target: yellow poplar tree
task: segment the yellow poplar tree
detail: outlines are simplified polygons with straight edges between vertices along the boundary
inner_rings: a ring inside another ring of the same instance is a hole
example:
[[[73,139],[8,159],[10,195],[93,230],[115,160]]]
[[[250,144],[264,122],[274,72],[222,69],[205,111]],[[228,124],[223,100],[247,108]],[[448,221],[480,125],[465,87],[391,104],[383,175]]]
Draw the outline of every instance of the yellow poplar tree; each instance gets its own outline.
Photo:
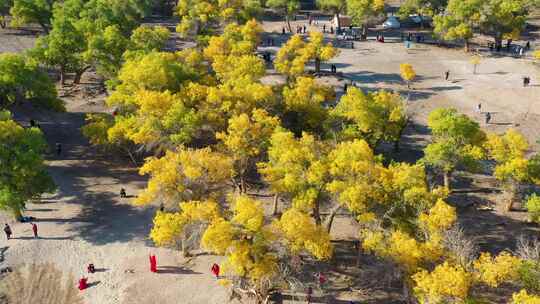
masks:
[[[278,52],[274,63],[277,71],[286,75],[289,79],[293,79],[305,73],[305,65],[312,60],[315,62],[315,72],[320,72],[320,64],[325,61],[327,61],[334,57],[338,54],[338,50],[329,43],[325,44],[324,41],[324,37],[322,33],[313,31],[309,35],[309,41],[305,43],[300,35],[293,35],[281,49]]]
[[[246,185],[245,176],[247,171],[253,166],[256,161],[266,150],[269,144],[270,138],[274,130],[280,123],[278,118],[269,115],[265,110],[259,109],[254,109],[250,115],[244,113],[233,117],[229,119],[227,132],[221,132],[216,134],[217,139],[221,140],[226,150],[235,161],[235,166],[236,176],[239,180],[239,187],[241,194],[246,192]]]
[[[528,149],[529,145],[526,139],[522,134],[515,130],[509,129],[502,137],[495,134],[489,134],[485,145],[490,157],[497,163],[494,174],[497,179],[502,182],[508,194],[508,199],[506,208],[509,212],[511,210],[519,192],[520,183],[533,183],[540,184],[540,175],[538,170],[532,170],[536,163],[525,157],[525,154]]]
[[[410,83],[415,79],[416,75],[416,73],[413,68],[411,64],[406,63],[402,63],[401,65],[400,63],[400,73],[401,77],[407,84],[408,89],[410,89]]]
[[[367,94],[355,87],[350,87],[346,94],[341,97],[340,101],[335,108],[331,110],[331,115],[337,118],[342,122],[343,128],[340,134],[346,139],[363,139],[367,141],[371,148],[376,148],[381,141],[387,141],[394,142],[396,150],[399,146],[399,142],[402,134],[407,124],[407,116],[404,104],[399,94],[388,92],[383,90]]]
[[[134,202],[138,204],[147,204],[157,200],[168,205],[174,204],[182,201],[197,200],[204,200],[210,198],[218,200],[222,198],[230,180],[233,174],[233,164],[231,159],[223,154],[212,151],[210,148],[198,149],[197,150],[180,148],[177,152],[167,151],[163,157],[159,158],[154,157],[148,158],[140,170],[140,175],[150,175],[147,187],[138,197]]]
[[[272,134],[268,151],[268,161],[257,164],[259,172],[275,194],[286,196],[291,199],[294,207],[304,212],[308,212],[312,211],[317,224],[321,225],[320,210],[320,205],[324,202],[325,186],[327,182],[327,168],[325,158],[326,153],[323,143],[315,139],[315,137],[307,133],[303,133],[301,138],[296,139],[293,133],[281,128],[277,128],[275,132]],[[277,201],[273,209],[277,208]]]
[[[285,86],[283,90],[283,95],[286,111],[285,116],[290,118],[291,129],[299,134],[303,131],[308,131],[320,133],[322,130],[322,125],[326,119],[328,112],[324,105],[331,101],[335,94],[331,87],[317,83],[316,79],[309,77],[298,77],[292,86]]]

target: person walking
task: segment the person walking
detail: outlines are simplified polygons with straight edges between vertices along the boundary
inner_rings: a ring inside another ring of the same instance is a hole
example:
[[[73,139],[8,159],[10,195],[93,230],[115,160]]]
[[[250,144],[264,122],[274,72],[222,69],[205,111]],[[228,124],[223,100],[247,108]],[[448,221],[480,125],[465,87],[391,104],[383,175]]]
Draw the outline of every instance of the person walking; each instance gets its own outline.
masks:
[[[485,123],[488,124],[489,124],[491,120],[491,116],[490,112],[487,112],[485,118]]]
[[[445,73],[445,80],[448,80],[449,78],[450,72],[448,69]]]
[[[324,23],[322,29],[323,29],[323,33],[326,33],[326,26]]]
[[[33,223],[31,223],[32,227],[33,235],[34,233],[34,238],[36,238],[37,240],[38,236],[38,229],[37,224]]]
[[[477,111],[478,113],[482,113],[481,109],[482,107],[481,103],[478,103],[477,107]]]
[[[12,231],[9,225],[6,222],[4,229],[5,235],[6,233],[7,240],[10,240],[11,239]]]
[[[220,270],[220,268],[218,264],[214,263],[211,268],[211,272],[213,273],[217,280],[219,278]]]

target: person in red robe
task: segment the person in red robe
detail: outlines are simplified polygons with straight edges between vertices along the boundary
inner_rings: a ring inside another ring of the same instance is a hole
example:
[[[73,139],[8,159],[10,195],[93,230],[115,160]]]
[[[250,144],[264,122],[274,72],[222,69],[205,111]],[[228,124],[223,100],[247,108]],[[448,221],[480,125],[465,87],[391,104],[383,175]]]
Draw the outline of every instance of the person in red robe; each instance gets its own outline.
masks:
[[[38,229],[36,224],[34,223],[30,224],[32,225],[33,235],[34,233],[34,238],[38,238]]]
[[[157,263],[156,256],[154,255],[150,255],[150,271],[156,273],[157,273]]]
[[[87,288],[88,288],[87,280],[89,279],[82,277],[79,281],[79,287],[78,287],[81,291]]]
[[[211,270],[212,272],[216,277],[217,278],[219,278],[220,268],[218,264],[214,263],[212,266]]]

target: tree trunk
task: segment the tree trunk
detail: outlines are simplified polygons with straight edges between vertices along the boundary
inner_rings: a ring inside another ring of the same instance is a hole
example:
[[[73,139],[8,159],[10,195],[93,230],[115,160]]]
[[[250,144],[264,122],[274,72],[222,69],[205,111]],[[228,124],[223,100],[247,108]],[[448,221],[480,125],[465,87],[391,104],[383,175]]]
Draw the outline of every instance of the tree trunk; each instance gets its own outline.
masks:
[[[506,206],[506,211],[509,212],[513,210],[513,207],[515,199],[518,189],[517,190],[518,186],[515,182],[512,182],[508,190],[508,200]]]
[[[290,18],[289,14],[285,14],[285,19],[287,27],[290,33],[294,32],[292,31],[292,27],[290,23]]]
[[[451,172],[445,172],[447,171],[443,172],[443,177],[444,187],[446,187],[450,192],[451,188]]]
[[[273,216],[276,216],[278,214],[279,210],[279,195],[277,194],[274,195],[273,208]]]
[[[364,23],[362,26],[362,40],[364,40],[364,37],[367,41],[367,24]]]
[[[465,39],[465,52],[470,52],[470,43],[469,39]]]
[[[357,252],[356,261],[356,266],[357,268],[360,267],[361,262],[362,246],[360,241],[356,241],[354,245]]]
[[[182,233],[181,245],[181,249],[183,257],[188,257],[190,256],[188,247],[187,246],[187,238],[185,234],[186,233]]]
[[[315,206],[313,208],[313,218],[314,218],[317,225],[319,226],[321,225],[320,208],[320,203],[318,199],[315,202]]]
[[[336,205],[330,212],[330,213],[326,219],[325,224],[326,230],[329,234],[330,232],[332,227],[333,221],[338,211],[339,211],[341,207],[340,205]]]
[[[319,73],[320,71],[321,62],[319,58],[317,58],[316,57],[315,62],[316,73]]]
[[[80,84],[80,82],[82,75],[92,66],[86,66],[79,70],[77,71],[75,75],[75,77],[73,83],[76,84]]]
[[[60,69],[60,81],[61,85],[64,85],[65,83],[65,77],[66,75],[64,66],[61,66]]]
[[[335,15],[337,23],[337,29],[340,33],[341,29],[340,15],[338,11],[336,14],[335,12]]]

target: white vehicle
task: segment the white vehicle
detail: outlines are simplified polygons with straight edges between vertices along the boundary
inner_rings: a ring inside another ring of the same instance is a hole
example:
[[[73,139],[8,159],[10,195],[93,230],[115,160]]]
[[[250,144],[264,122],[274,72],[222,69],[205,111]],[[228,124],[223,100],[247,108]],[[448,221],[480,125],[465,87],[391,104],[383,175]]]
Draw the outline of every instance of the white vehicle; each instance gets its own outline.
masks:
[[[400,23],[396,17],[395,16],[391,16],[382,24],[383,28],[388,29],[396,29],[400,28]]]

